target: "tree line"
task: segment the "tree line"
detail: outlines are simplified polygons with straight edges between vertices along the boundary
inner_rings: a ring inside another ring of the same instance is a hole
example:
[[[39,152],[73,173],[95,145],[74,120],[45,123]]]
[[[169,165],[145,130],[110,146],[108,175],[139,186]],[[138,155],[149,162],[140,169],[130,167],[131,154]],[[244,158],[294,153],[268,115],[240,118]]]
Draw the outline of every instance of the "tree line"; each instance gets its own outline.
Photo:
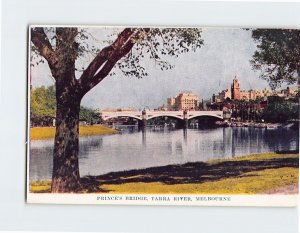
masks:
[[[263,121],[273,123],[285,123],[291,120],[299,119],[299,107],[298,96],[293,98],[285,99],[284,97],[276,96],[268,96],[266,100],[260,99],[245,101],[247,100],[234,100],[228,99],[221,103],[217,103],[213,105],[209,105],[209,108],[220,110],[224,110],[224,113],[230,114],[231,118],[239,119],[242,121],[250,121],[261,122]]]
[[[267,108],[264,109],[261,114],[261,118],[265,120],[266,122],[279,123],[284,123],[290,120],[299,119],[299,105],[298,100],[297,98],[290,100],[284,100],[284,98],[276,96],[272,96],[268,98],[268,103]]]
[[[53,84],[52,86],[46,87],[44,86],[32,89],[30,94],[31,96],[31,103],[30,112],[31,122],[32,126],[52,126],[56,123],[54,120],[56,116],[56,106],[55,87]],[[79,114],[79,120],[86,124],[91,125],[98,123],[100,123],[100,118],[99,114],[96,110],[87,107],[81,106]]]

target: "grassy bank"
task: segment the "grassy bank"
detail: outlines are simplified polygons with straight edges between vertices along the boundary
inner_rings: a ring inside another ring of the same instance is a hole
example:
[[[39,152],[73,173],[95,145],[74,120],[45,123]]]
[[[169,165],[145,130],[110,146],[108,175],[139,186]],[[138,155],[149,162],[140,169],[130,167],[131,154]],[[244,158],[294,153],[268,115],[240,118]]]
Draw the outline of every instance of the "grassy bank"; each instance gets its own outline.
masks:
[[[117,133],[118,131],[114,129],[100,125],[95,125],[91,126],[80,126],[79,131],[80,136],[100,135],[104,135]],[[55,127],[33,127],[35,128],[30,128],[30,135],[32,140],[47,139],[54,138],[55,134]]]
[[[245,173],[242,177],[229,178],[225,178],[221,180],[190,184],[178,184],[168,185],[160,182],[142,183],[144,182],[133,183],[129,183],[118,185],[103,185],[101,189],[110,190],[110,193],[136,193],[145,194],[149,193],[158,194],[185,194],[253,194],[262,193],[288,185],[296,183],[298,179],[298,169],[292,168],[281,168],[279,169],[266,169],[261,171]]]
[[[80,179],[85,193],[90,193],[96,192],[109,193],[162,194],[182,194],[186,193],[191,194],[252,194],[263,193],[290,185],[298,185],[298,176],[299,156],[296,154],[286,154],[264,153],[236,158],[215,160],[204,162],[187,163],[182,165],[171,165],[144,169],[110,173],[105,175],[97,176],[87,176]],[[30,188],[31,192],[50,192],[51,181],[45,181],[43,182],[32,182]]]

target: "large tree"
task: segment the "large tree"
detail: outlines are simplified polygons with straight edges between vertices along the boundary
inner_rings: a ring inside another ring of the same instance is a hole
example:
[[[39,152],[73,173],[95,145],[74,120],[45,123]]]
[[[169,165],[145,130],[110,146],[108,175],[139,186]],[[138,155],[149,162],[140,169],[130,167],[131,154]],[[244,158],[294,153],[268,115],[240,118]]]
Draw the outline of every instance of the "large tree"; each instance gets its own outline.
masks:
[[[114,39],[108,41],[107,45],[99,49],[89,46],[89,38],[93,36],[85,29],[74,27],[60,27],[52,28],[34,27],[30,30],[32,46],[32,53],[36,53],[44,58],[48,64],[55,82],[56,92],[56,131],[54,143],[52,184],[51,188],[52,192],[81,192],[78,158],[79,144],[79,117],[80,103],[84,95],[104,79],[114,72],[113,69],[117,68],[125,75],[131,75],[140,78],[148,75],[143,64],[152,60],[163,70],[172,68],[172,65],[162,58],[168,56],[173,56],[177,57],[179,54],[200,48],[203,42],[201,39],[201,30],[197,28],[122,28],[118,33],[113,33]],[[96,54],[88,65],[82,68],[76,67],[76,62],[79,57],[85,56],[89,52]],[[82,71],[80,77],[75,77],[78,70]]]
[[[290,29],[257,29],[252,31],[252,37],[257,43],[257,49],[254,54],[251,62],[254,69],[262,70],[260,77],[267,80],[272,88],[275,88],[279,86],[283,83],[292,84],[296,83],[298,79],[298,83],[299,85],[300,69],[300,30]]]

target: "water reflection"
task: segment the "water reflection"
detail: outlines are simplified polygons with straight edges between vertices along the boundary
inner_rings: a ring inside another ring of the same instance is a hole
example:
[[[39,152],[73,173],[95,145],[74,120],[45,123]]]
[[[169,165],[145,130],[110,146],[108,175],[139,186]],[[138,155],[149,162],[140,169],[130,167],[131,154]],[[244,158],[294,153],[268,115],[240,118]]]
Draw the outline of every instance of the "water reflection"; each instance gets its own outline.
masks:
[[[143,128],[142,131],[142,143],[145,148],[146,146],[146,129]]]
[[[183,130],[183,136],[185,144],[187,144],[187,129],[183,129],[182,132]]]
[[[145,130],[138,131],[137,127],[123,127],[120,134],[105,136],[101,136],[81,137],[79,154],[80,172],[81,176],[88,175],[99,175],[114,171],[118,171],[143,168],[155,166],[161,166],[171,164],[180,164],[188,162],[203,161],[220,158],[227,158],[256,153],[280,150],[293,150],[297,149],[299,145],[297,132],[292,130],[282,129],[271,130],[255,128],[228,128],[173,130],[169,128],[148,128]],[[52,162],[53,140],[31,141],[30,156],[30,180],[43,180],[51,178],[52,168]]]

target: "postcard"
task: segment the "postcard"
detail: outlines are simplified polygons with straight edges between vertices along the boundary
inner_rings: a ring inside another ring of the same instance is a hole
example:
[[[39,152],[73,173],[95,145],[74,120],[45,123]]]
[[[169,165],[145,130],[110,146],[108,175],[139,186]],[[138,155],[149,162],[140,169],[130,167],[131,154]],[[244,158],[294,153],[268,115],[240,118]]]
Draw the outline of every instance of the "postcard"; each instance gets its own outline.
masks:
[[[64,26],[46,25],[33,25],[29,27],[28,54],[28,137],[27,160],[27,203],[160,205],[212,206],[297,206],[299,174],[299,89],[300,63],[300,29],[231,28],[145,27]]]

